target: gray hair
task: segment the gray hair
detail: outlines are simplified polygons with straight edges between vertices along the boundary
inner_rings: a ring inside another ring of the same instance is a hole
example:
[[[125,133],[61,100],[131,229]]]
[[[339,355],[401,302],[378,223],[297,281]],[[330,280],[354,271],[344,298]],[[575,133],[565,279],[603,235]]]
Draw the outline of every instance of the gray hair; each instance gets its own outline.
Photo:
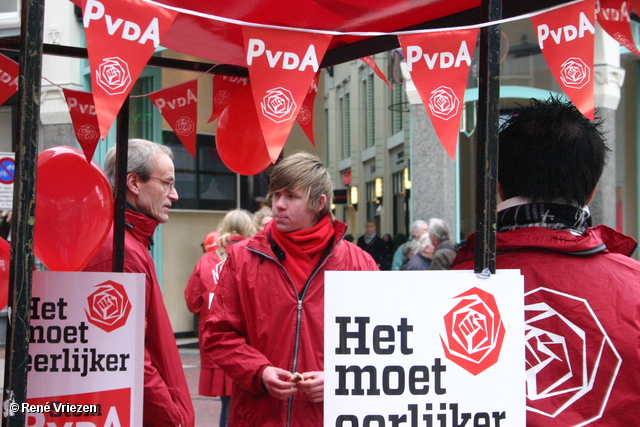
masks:
[[[427,224],[427,222],[423,220],[417,220],[413,222],[410,228],[410,234],[413,234],[413,232],[421,228],[422,226]]]
[[[173,159],[173,153],[170,147],[150,141],[142,139],[129,139],[128,145],[127,173],[135,173],[145,182],[149,180],[152,172],[157,165],[157,160],[165,153],[169,158]],[[112,146],[106,153],[104,170],[115,194],[116,146]]]
[[[428,246],[433,246],[430,237],[429,233],[424,233],[420,238],[418,242],[419,249],[418,252],[421,252],[425,250],[425,248],[430,247]]]
[[[449,240],[451,239],[450,234],[450,229],[448,223],[442,219],[436,218],[432,218],[429,222],[429,235],[433,235],[436,240],[440,241]]]

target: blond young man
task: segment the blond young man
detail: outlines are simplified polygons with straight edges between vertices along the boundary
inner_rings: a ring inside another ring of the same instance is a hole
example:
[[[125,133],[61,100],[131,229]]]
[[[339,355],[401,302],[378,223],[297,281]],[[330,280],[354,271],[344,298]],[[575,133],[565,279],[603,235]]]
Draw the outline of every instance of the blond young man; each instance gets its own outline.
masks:
[[[204,346],[234,381],[229,423],[235,427],[252,426],[322,426],[324,378],[323,368],[324,272],[331,270],[378,270],[377,265],[369,254],[343,239],[347,225],[333,219],[330,210],[333,193],[333,186],[329,173],[317,157],[307,153],[298,153],[282,160],[272,170],[269,195],[272,199],[273,220],[251,239],[232,246],[221,276],[213,306],[205,326]]]

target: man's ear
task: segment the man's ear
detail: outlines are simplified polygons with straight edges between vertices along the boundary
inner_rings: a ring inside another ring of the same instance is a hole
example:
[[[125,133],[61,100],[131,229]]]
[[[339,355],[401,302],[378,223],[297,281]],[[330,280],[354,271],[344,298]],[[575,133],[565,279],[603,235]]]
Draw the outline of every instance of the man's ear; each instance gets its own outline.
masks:
[[[127,174],[126,181],[128,191],[136,195],[138,195],[140,191],[140,183],[142,182],[139,176],[135,173],[132,172]]]
[[[318,202],[318,212],[322,211],[326,205],[327,201],[327,196],[323,194],[319,197]]]

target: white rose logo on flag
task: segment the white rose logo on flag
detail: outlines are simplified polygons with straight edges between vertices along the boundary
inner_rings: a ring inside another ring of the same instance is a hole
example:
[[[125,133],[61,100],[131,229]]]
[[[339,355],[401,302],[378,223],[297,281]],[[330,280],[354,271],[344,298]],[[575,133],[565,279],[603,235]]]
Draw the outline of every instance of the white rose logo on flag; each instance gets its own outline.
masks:
[[[311,122],[311,112],[307,106],[303,105],[301,108],[299,113],[297,119],[300,123],[305,125]]]
[[[184,116],[180,118],[175,122],[174,130],[177,134],[185,136],[190,134],[195,130],[195,125],[193,121],[188,117]]]
[[[460,102],[457,96],[451,88],[444,86],[440,86],[440,87],[431,92],[431,96],[429,100],[429,107],[432,114],[437,117],[444,120],[448,120],[456,115],[458,111]]]
[[[101,88],[110,95],[124,94],[131,83],[131,78],[128,65],[125,61],[117,57],[113,57],[111,58],[105,58],[96,71],[96,81]]]
[[[475,287],[455,297],[456,304],[444,317],[444,325],[445,329],[440,338],[447,358],[472,374],[477,375],[497,363],[504,339],[505,329],[494,296],[478,288]]]
[[[93,125],[85,124],[80,126],[76,133],[76,138],[77,136],[78,141],[85,143],[93,143],[97,141],[99,137],[99,135],[96,129]]]
[[[292,119],[296,110],[297,106],[290,91],[281,87],[279,87],[274,89],[268,90],[261,103],[262,113],[271,120],[276,123],[281,123],[286,121]]]
[[[565,86],[576,89],[580,89],[590,81],[590,68],[581,58],[569,58],[561,66],[560,78]]]
[[[125,290],[121,284],[112,281],[108,281],[95,286],[98,289],[87,298],[88,305],[85,309],[85,313],[89,322],[108,333],[125,325],[132,307]]]
[[[227,90],[219,90],[221,91],[217,91],[214,98],[214,102],[216,106],[222,109],[228,106],[231,97],[231,93]]]
[[[621,364],[621,359],[595,314],[586,300],[545,288],[540,288],[525,294],[526,386],[528,418],[538,416],[557,427],[572,427],[586,424],[601,417]],[[579,421],[563,415],[563,411],[575,404],[578,409],[568,412],[581,413]]]

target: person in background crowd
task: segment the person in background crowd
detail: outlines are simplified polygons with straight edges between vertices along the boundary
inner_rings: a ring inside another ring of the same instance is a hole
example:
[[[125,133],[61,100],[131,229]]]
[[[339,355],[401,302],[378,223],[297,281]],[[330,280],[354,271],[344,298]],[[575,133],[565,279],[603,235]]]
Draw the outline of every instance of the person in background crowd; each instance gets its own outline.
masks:
[[[126,219],[124,251],[124,271],[130,273],[144,273],[146,278],[143,422],[144,426],[171,426],[194,427],[194,412],[189,391],[173,331],[158,282],[154,263],[148,248],[153,244],[152,236],[158,224],[168,222],[171,203],[179,199],[175,186],[175,172],[172,152],[169,147],[142,139],[133,139],[128,141],[128,154],[126,184]],[[86,267],[85,271],[109,272],[113,270],[114,253],[113,248],[113,226],[102,247]],[[115,190],[116,147],[112,147],[105,156],[105,174]]]
[[[393,239],[391,235],[387,233],[382,237],[383,245],[382,256],[381,261],[380,270],[387,271],[391,269],[391,265],[394,253],[397,248]]]
[[[259,231],[263,229],[267,223],[273,219],[272,214],[272,209],[268,206],[264,206],[254,213],[254,221],[257,231]]]
[[[205,396],[219,396],[221,400],[220,427],[227,427],[232,385],[232,380],[216,365],[211,354],[203,350],[202,342],[204,325],[214,298],[219,277],[226,258],[226,249],[231,245],[253,236],[256,232],[254,221],[251,215],[244,211],[237,209],[227,213],[218,228],[219,235],[218,242],[219,248],[215,251],[205,253],[197,263],[184,291],[188,309],[199,317],[200,361],[200,373],[198,394]]]
[[[497,269],[519,269],[524,277],[527,358],[527,427],[564,426],[595,426],[618,427],[638,425],[640,401],[640,263],[630,257],[637,249],[637,241],[604,225],[592,226],[588,206],[594,196],[609,150],[605,143],[600,119],[591,122],[568,101],[552,98],[546,102],[531,100],[529,104],[514,111],[501,128],[498,163],[498,194],[503,201],[497,206]],[[458,254],[453,266],[457,270],[474,268],[476,235],[471,235]]]
[[[434,249],[433,250],[433,256],[431,262],[431,270],[447,270],[451,269],[451,264],[455,258],[457,251],[455,243],[451,240],[450,229],[448,223],[442,219],[436,218],[432,218],[429,222],[429,230],[428,234]]]
[[[419,251],[420,247],[419,246],[419,241],[412,240],[405,243],[402,248],[403,253],[402,264],[399,270],[405,270],[408,263]]]
[[[418,251],[413,257],[409,259],[407,263],[401,267],[401,270],[428,270],[430,269],[433,256],[434,248],[431,242],[430,234],[428,233],[421,236],[418,245]]]
[[[428,222],[421,220],[417,220],[412,223],[410,230],[411,238],[408,242],[413,241],[416,243],[416,248],[420,237],[424,234],[428,232]],[[400,268],[404,263],[405,261],[403,249],[406,243],[399,246],[394,255],[392,263],[391,270],[400,270]]]
[[[0,237],[4,239],[8,242],[12,241],[11,240],[11,228],[12,210],[6,210],[0,212]]]
[[[269,193],[272,200],[273,220],[252,238],[232,246],[221,275],[211,311],[205,325],[204,347],[234,381],[229,424],[235,427],[260,426],[319,427],[323,425],[324,370],[324,277],[326,271],[363,270],[379,270],[370,255],[343,239],[347,225],[334,219],[330,210],[333,194],[332,179],[319,158],[307,153],[297,153],[277,162],[271,173]]]
[[[378,265],[380,267],[383,261],[384,243],[381,238],[377,234],[377,227],[375,221],[370,220],[365,223],[365,234],[359,237],[356,245],[371,255]]]

